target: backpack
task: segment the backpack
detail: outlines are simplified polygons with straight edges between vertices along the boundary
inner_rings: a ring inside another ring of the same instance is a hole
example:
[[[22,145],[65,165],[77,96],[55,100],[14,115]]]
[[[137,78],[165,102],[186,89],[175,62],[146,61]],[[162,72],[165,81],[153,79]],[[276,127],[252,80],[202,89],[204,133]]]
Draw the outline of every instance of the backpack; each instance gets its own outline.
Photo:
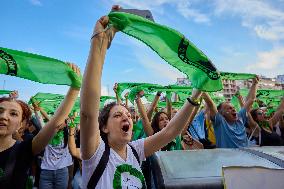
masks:
[[[87,187],[88,189],[92,189],[95,188],[105,169],[109,160],[110,150],[110,148],[107,142],[105,142],[105,151],[104,151],[102,156],[99,162],[97,167],[95,169],[88,183]],[[140,166],[140,162],[138,154],[134,147],[132,145],[128,144],[131,148],[134,155]]]

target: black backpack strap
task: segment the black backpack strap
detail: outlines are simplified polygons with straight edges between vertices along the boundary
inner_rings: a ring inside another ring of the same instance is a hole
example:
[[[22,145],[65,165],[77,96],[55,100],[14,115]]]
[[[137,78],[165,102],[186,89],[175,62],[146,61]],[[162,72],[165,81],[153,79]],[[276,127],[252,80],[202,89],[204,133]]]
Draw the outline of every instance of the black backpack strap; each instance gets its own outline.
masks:
[[[131,148],[134,155],[137,160],[139,165],[141,164],[139,163],[141,163],[137,152],[135,148],[130,144],[128,144]]]
[[[96,186],[104,171],[106,167],[109,160],[110,150],[110,148],[107,142],[105,142],[105,151],[104,151],[102,156],[99,162],[97,167],[95,169],[88,183],[87,188],[90,189],[94,189]]]
[[[16,141],[16,142],[12,148],[5,166],[5,175],[0,179],[1,185],[3,188],[8,188],[8,187],[10,184],[11,180],[13,177],[13,172],[15,167],[17,154],[19,147],[20,141]],[[4,185],[5,187],[3,187]]]

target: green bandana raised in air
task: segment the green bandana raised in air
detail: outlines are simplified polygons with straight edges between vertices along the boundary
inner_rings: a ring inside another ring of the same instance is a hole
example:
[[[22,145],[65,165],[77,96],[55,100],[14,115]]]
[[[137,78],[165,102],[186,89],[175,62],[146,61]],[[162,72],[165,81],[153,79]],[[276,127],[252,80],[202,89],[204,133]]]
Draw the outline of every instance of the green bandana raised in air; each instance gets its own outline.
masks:
[[[245,80],[252,79],[256,77],[256,74],[242,73],[235,73],[225,72],[221,72],[220,74],[222,78],[222,79],[235,80]]]
[[[268,107],[274,109],[280,104],[281,99],[284,95],[284,90],[280,90],[266,89],[259,89],[258,91],[257,89],[256,97],[259,101],[265,103],[266,106],[274,106],[272,107]],[[240,92],[240,94],[244,97],[248,95],[248,89],[241,89]],[[253,108],[257,108],[256,106]]]
[[[105,106],[105,102],[108,100],[113,100],[114,101],[117,99],[115,97],[111,96],[101,96],[100,99],[100,109],[101,109]]]
[[[47,93],[38,93],[30,99],[29,104],[30,104],[33,102],[38,102],[40,107],[48,114],[54,114],[57,109],[66,95]],[[80,112],[80,98],[77,98],[71,112]]]
[[[14,91],[4,90],[0,90],[0,95],[9,94]]]
[[[143,90],[147,89],[148,90],[152,90],[152,88],[162,87],[161,85],[146,83],[117,83],[117,95],[121,98],[122,98],[121,95],[122,94],[124,90],[129,89],[131,89],[135,87],[139,87],[139,89]],[[135,97],[134,95],[133,100]]]
[[[202,51],[197,48],[187,39],[180,33],[175,30],[165,26],[160,25],[139,16],[131,14],[120,12],[112,12],[108,15],[111,22],[109,23],[119,30],[143,42],[158,54],[158,55],[180,71],[186,74],[192,83],[192,87],[196,88],[203,91],[218,91],[222,89],[222,85],[221,78],[219,73],[215,67]]]
[[[81,75],[80,77],[65,63],[59,60],[43,56],[15,50],[0,47],[0,74],[4,74],[18,77],[46,84],[68,85],[73,87],[80,88],[81,84]]]

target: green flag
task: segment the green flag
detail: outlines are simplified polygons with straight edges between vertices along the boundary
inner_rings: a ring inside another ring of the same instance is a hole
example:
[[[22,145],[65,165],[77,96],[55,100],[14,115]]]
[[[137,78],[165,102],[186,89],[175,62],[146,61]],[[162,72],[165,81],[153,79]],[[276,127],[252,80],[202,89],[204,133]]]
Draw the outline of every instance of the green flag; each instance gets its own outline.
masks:
[[[14,91],[4,90],[0,90],[0,95],[9,94]]]
[[[284,97],[284,90],[280,90],[266,89],[259,89],[257,92],[257,97],[263,98],[267,97],[274,98],[279,98]]]
[[[221,97],[219,93],[218,95],[213,93],[208,93],[216,105],[220,105],[219,104],[226,101],[225,97],[222,95],[221,94]]]
[[[115,100],[116,102],[116,98],[112,96],[101,96],[100,99],[100,108],[101,110],[104,106],[106,101],[109,100]]]
[[[180,102],[172,102],[172,108],[179,109],[184,105],[184,102],[182,101],[178,101]],[[157,108],[165,108],[167,106],[167,102],[159,102],[157,106],[159,107]]]
[[[201,51],[196,47],[187,39],[180,33],[175,30],[165,26],[157,24],[139,16],[131,14],[120,12],[112,12],[108,15],[111,22],[109,23],[119,30],[143,42],[158,54],[162,58],[166,61],[171,65],[176,68],[180,71],[186,74],[192,83],[192,87],[196,88],[203,91],[218,91],[222,89],[222,85],[221,78],[219,73],[215,67],[202,51]]]
[[[30,99],[29,104],[36,101],[37,102],[39,102],[39,106],[45,111],[49,114],[54,114],[54,113],[57,109],[65,97],[65,95],[48,93],[38,93]],[[80,98],[77,98],[73,107],[71,111],[71,113],[76,112],[80,112]]]
[[[245,80],[252,79],[256,77],[256,74],[242,73],[235,73],[225,72],[221,72],[220,74],[222,78],[222,79],[235,80]]]
[[[73,87],[80,88],[81,84],[81,75],[80,77],[65,63],[59,60],[39,55],[29,53],[0,47],[0,74],[4,74],[18,77],[46,84],[68,85]]]
[[[60,94],[44,93],[39,93],[41,92],[38,93],[31,98],[29,102],[30,104],[34,99],[34,101],[41,102],[46,100],[53,101],[58,101],[58,100],[60,101],[64,99],[65,97],[65,96]]]
[[[126,83],[117,83],[117,93],[120,98],[122,98],[121,95],[122,94],[124,90],[128,89],[130,90],[132,88],[139,86],[141,90],[145,90],[147,87],[147,90],[151,90],[153,88],[162,87],[161,85],[146,83],[128,83],[124,82]],[[134,96],[133,99],[135,98]]]

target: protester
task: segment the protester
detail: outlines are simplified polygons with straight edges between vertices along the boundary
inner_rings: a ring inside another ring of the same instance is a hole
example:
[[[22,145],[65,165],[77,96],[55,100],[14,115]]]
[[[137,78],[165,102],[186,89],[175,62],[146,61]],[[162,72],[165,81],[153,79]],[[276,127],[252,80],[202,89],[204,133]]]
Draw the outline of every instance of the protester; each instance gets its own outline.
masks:
[[[247,121],[247,113],[250,109],[255,99],[256,95],[257,86],[259,79],[258,77],[254,78],[254,79],[245,103],[243,107],[238,114],[233,106],[233,105],[227,102],[220,103],[217,108],[216,106],[210,97],[207,93],[203,93],[203,97],[208,106],[210,113],[211,120],[213,121],[214,128],[216,139],[216,146],[219,148],[232,148],[247,147],[248,143],[247,136],[245,130],[245,124]]]
[[[39,189],[52,188],[67,188],[68,184],[69,176],[69,166],[73,165],[72,157],[70,153],[69,154],[68,140],[67,117],[64,122],[60,127],[62,127],[58,131],[49,142],[45,149],[41,164],[41,171],[39,185]],[[49,121],[49,116],[45,118]]]
[[[0,167],[1,177],[0,188],[15,188],[19,189],[24,188],[27,180],[27,173],[29,168],[30,168],[33,156],[41,152],[45,147],[53,136],[60,128],[60,126],[64,121],[71,109],[78,94],[79,89],[71,87],[67,94],[65,99],[60,106],[53,117],[51,119],[41,130],[34,138],[26,141],[20,142],[16,142],[12,137],[13,133],[22,126],[24,122],[29,122],[31,118],[31,112],[27,104],[20,100],[15,99],[10,97],[8,98],[0,98]],[[74,64],[69,66],[79,75],[78,69]]]
[[[283,120],[284,108],[284,98],[283,98],[277,110],[274,114],[270,119],[267,119],[264,112],[261,108],[255,109],[251,111],[251,115],[253,119],[253,120],[258,127],[260,127],[261,131],[260,136],[260,145],[263,146],[277,146],[284,145],[284,142],[282,138],[275,132],[274,128],[278,122]]]
[[[84,75],[81,93],[81,112],[80,116],[81,132],[81,148],[83,163],[82,168],[83,188],[87,188],[89,182],[89,188],[107,188],[126,187],[130,186],[140,188],[145,188],[145,182],[140,166],[140,162],[173,140],[182,130],[186,124],[189,117],[194,107],[192,103],[186,102],[185,104],[176,116],[169,122],[167,127],[155,134],[146,138],[131,142],[133,124],[130,113],[125,107],[115,103],[108,104],[99,114],[99,107],[101,84],[101,75],[107,47],[110,45],[110,40],[114,35],[114,27],[105,31],[108,21],[108,17],[104,16],[97,22],[91,42],[91,47],[89,56]],[[110,147],[108,162],[103,172],[94,176],[93,174],[103,155]],[[200,96],[200,91],[194,91],[190,102],[194,101]],[[121,173],[128,170],[136,174],[129,176]],[[90,186],[92,182],[95,182]]]
[[[141,95],[145,92],[141,91],[137,94],[136,101],[136,102],[138,109],[138,110],[141,116],[142,122],[143,127],[146,134],[146,136],[151,136],[165,128],[168,124],[170,120],[167,113],[165,112],[157,112],[154,116],[151,122],[150,121],[148,118],[148,117],[152,117],[151,115],[147,115],[144,107],[141,101]],[[162,151],[181,150],[182,148],[181,141],[181,137],[179,134],[177,137],[161,149]]]

